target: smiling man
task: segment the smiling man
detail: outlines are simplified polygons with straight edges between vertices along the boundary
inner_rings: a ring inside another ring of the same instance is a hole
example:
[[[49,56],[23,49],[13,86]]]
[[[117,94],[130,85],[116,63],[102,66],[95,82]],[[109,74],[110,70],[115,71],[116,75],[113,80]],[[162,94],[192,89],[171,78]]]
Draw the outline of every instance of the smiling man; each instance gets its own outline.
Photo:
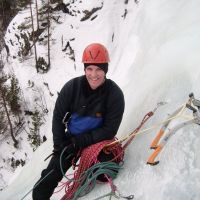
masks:
[[[76,155],[78,151],[93,144],[106,140],[113,139],[116,135],[121,122],[124,110],[124,97],[122,91],[114,81],[106,78],[106,74],[108,70],[109,56],[107,49],[101,44],[97,43],[93,43],[86,47],[83,53],[82,61],[84,64],[85,75],[73,79],[66,83],[60,92],[58,97],[56,103],[53,115],[53,123],[52,127],[54,147],[53,156],[48,165],[42,172],[40,180],[36,184],[33,190],[33,200],[49,200],[55,188],[61,180],[63,176],[60,167],[60,155],[64,148],[65,149],[64,158],[68,158],[62,160],[62,167],[65,173],[72,165],[72,160]]]

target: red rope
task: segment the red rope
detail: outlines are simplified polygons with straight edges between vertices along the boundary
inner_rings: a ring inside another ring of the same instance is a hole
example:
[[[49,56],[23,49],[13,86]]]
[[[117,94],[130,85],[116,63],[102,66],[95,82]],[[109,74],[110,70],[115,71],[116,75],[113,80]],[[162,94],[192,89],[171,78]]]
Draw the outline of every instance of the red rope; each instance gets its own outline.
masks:
[[[144,116],[144,117],[141,123],[140,124],[130,135],[131,136],[128,140],[123,146],[123,150],[125,150],[126,147],[127,149],[127,147],[132,141],[135,137],[136,135],[147,120],[152,116],[153,116],[154,113],[152,111],[148,113]]]
[[[150,112],[146,114],[143,118],[143,119],[140,124],[129,136],[130,138],[128,140],[122,147],[123,150],[117,154],[115,158],[113,159],[117,159],[117,157],[125,156],[124,155],[125,150],[127,147],[132,141],[135,137],[136,135],[147,120],[152,116],[153,116],[154,113],[151,110]],[[112,146],[112,144],[105,147],[104,150],[105,152],[109,152],[109,150],[111,150],[114,145],[114,148],[116,144],[115,142]],[[120,142],[119,140],[118,145]]]
[[[81,179],[81,175],[94,164],[98,163],[98,159],[97,158],[99,154],[103,149],[105,146],[106,145],[114,141],[115,140],[105,140],[107,141],[103,141],[90,146],[86,148],[82,151],[79,164],[77,169],[74,174],[74,180],[76,180],[72,182],[68,181],[66,183],[66,191],[65,195],[60,199],[63,200],[72,200],[74,195],[81,183],[81,181],[77,181]],[[115,146],[111,146],[113,147],[108,151],[113,153],[114,157],[116,157],[116,162],[120,162],[123,160],[124,152],[122,153],[123,150],[120,144],[116,144]]]

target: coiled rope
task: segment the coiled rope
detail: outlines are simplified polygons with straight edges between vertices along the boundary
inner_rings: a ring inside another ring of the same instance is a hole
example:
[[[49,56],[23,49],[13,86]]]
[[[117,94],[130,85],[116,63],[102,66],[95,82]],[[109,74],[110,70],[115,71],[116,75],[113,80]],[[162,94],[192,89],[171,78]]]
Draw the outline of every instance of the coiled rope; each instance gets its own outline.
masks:
[[[110,143],[114,141],[115,140],[106,140],[90,146],[86,148],[82,151],[79,163],[78,168],[74,173],[74,178],[72,179],[68,179],[68,180],[65,184],[65,195],[60,199],[63,200],[74,200],[81,196],[83,196],[89,192],[93,189],[98,179],[99,175],[100,175],[104,174],[107,178],[109,183],[111,183],[111,180],[115,178],[117,176],[118,172],[122,167],[119,163],[121,163],[123,159],[124,153],[122,147],[118,144],[113,147],[110,150],[114,157],[114,162],[101,162],[98,160],[98,156],[105,146],[105,145]],[[112,188],[112,192],[114,192],[114,188],[110,187]]]

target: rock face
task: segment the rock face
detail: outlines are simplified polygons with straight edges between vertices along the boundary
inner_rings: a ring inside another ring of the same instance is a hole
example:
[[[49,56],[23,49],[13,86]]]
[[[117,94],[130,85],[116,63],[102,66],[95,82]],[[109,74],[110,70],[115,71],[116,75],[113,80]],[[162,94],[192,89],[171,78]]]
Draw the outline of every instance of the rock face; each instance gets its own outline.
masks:
[[[3,46],[3,38],[4,34],[3,27],[3,21],[1,17],[0,20],[0,52],[2,50]]]
[[[27,5],[28,1],[24,0],[0,0],[1,4],[0,2],[0,51],[5,47],[4,36],[6,30],[9,24],[12,19],[17,13],[20,9]]]

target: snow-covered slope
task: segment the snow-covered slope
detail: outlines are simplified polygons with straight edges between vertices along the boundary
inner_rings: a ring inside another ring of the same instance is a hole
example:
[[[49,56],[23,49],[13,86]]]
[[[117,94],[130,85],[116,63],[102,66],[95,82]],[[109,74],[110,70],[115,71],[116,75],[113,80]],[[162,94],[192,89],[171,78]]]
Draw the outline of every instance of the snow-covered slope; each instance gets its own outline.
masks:
[[[42,160],[50,153],[52,148],[51,133],[51,116],[57,93],[65,82],[75,76],[83,74],[83,67],[81,63],[81,55],[85,46],[92,42],[99,42],[107,46],[111,56],[108,76],[118,83],[125,93],[126,107],[123,120],[118,133],[119,138],[128,134],[140,123],[143,116],[155,107],[157,103],[162,101],[168,103],[158,109],[153,117],[145,124],[145,128],[150,127],[163,120],[179,106],[187,101],[189,92],[194,92],[195,96],[200,98],[200,71],[199,64],[200,42],[199,38],[200,32],[200,16],[199,11],[200,1],[196,0],[187,1],[149,0],[142,0],[137,4],[133,1],[119,1],[115,0],[103,1],[98,0],[92,1],[86,0],[81,3],[77,0],[72,6],[72,10],[84,10],[102,6],[96,13],[98,16],[93,20],[80,21],[82,11],[75,17],[62,14],[61,18],[62,24],[58,25],[53,24],[51,50],[52,65],[50,71],[43,75],[37,74],[33,64],[33,58],[20,62],[11,59],[8,67],[14,71],[19,79],[26,98],[31,98],[27,88],[27,80],[33,80],[39,88],[43,89],[50,113],[46,118],[46,123],[42,128],[48,135],[48,140],[35,152],[30,161],[15,178],[12,182],[0,195],[2,200],[12,200],[21,199],[31,188],[40,175],[41,170],[48,164]],[[120,192],[125,195],[134,194],[136,200],[148,200],[152,199],[161,200],[198,200],[200,196],[200,158],[199,154],[200,138],[198,125],[191,125],[180,130],[174,135],[159,156],[160,163],[156,166],[146,165],[147,158],[153,152],[149,148],[152,139],[160,127],[154,129],[148,132],[138,135],[126,151],[124,167],[115,182]],[[108,185],[98,185],[92,192],[81,199],[93,199],[109,191]],[[70,43],[75,52],[75,64],[62,50],[62,36],[64,44],[74,38]],[[13,19],[10,28],[24,18],[28,11],[26,10]],[[48,91],[43,87],[43,82],[47,82],[54,96],[50,96]],[[45,47],[41,45],[37,47],[42,54],[46,53]],[[63,193],[53,195],[52,200],[57,200]],[[14,36],[8,32],[6,36],[7,41]],[[32,199],[30,194],[24,199]],[[170,126],[177,124],[179,120]],[[16,51],[13,46],[13,53]]]

